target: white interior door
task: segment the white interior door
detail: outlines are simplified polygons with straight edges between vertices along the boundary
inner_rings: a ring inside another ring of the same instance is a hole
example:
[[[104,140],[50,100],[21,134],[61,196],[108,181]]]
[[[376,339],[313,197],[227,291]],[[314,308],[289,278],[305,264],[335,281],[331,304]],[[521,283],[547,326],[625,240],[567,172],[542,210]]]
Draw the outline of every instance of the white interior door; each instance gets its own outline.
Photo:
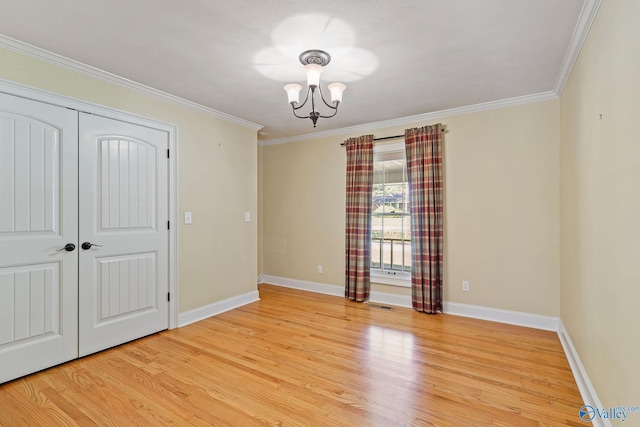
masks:
[[[0,93],[0,383],[78,357],[77,302],[78,237],[77,172],[77,111],[66,109]]]
[[[89,114],[81,113],[79,121],[80,136],[79,157],[79,210],[80,259],[79,278],[79,353],[82,356],[168,328],[168,177],[168,134],[162,131]]]

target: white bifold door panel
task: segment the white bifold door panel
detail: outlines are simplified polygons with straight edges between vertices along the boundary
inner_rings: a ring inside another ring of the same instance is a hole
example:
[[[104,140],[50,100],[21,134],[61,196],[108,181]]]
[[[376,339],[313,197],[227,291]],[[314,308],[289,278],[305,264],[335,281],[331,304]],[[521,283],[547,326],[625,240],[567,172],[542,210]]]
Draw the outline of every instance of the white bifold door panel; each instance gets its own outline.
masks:
[[[79,299],[79,352],[82,356],[168,328],[168,199],[167,158],[168,136],[166,132],[88,114],[80,114],[79,172],[80,176],[79,197],[80,216],[79,221],[80,238]]]
[[[168,328],[168,185],[167,132],[0,93],[0,383]]]
[[[78,310],[78,266],[77,141],[77,112],[0,93],[0,383],[78,357]]]

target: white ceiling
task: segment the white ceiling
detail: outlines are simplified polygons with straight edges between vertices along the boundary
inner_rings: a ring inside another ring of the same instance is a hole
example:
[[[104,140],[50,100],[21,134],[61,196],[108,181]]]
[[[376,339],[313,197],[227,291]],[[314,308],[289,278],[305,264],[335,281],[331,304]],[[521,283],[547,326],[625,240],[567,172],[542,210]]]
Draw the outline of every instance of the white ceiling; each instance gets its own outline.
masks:
[[[289,0],[0,0],[0,34],[196,103],[264,126],[260,139],[276,139],[394,119],[511,98],[557,91],[579,48],[585,10],[594,0],[327,0],[316,2]],[[310,120],[294,119],[282,87],[291,81],[304,84],[305,76],[297,57],[304,49],[323,48],[333,56],[322,77],[323,85],[338,80],[348,85],[336,118],[320,119],[315,130]]]

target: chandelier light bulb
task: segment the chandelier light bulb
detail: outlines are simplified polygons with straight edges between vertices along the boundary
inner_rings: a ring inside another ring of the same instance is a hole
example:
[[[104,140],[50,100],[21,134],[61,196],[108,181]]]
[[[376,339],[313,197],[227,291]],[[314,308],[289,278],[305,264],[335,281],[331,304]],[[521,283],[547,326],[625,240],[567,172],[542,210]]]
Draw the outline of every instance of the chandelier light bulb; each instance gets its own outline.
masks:
[[[330,90],[331,96],[331,102],[334,103],[338,103],[342,102],[342,97],[343,93],[347,86],[341,83],[333,83],[328,85],[328,89]]]
[[[323,70],[323,66],[316,64],[309,64],[304,67],[307,77],[307,82],[308,86],[319,86],[320,76]]]
[[[290,104],[295,103],[295,104],[299,103],[299,94],[302,88],[302,86],[298,84],[292,83],[284,86],[284,89],[287,93],[288,97],[288,101]]]

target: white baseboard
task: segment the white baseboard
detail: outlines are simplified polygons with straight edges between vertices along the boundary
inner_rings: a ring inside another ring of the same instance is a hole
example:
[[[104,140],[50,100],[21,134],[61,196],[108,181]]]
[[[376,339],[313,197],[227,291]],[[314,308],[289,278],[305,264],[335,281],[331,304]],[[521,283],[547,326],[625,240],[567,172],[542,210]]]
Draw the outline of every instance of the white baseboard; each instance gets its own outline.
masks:
[[[584,404],[592,406],[594,408],[602,408],[602,405],[591,382],[576,350],[564,325],[560,319],[557,333],[567,358],[580,393]],[[591,422],[594,427],[611,427],[610,420],[596,417]]]
[[[556,317],[546,316],[534,314],[473,305],[449,302],[443,302],[444,313],[455,315],[502,323],[551,331],[558,331],[559,319]]]
[[[552,331],[557,331],[559,319],[554,317],[498,309],[464,304],[444,302],[444,312],[448,314],[474,318]],[[344,297],[344,287],[314,282],[265,275],[262,282],[279,286],[330,295]],[[412,304],[410,295],[399,295],[373,291],[370,295],[370,301],[380,303],[411,308]]]
[[[260,300],[258,291],[256,290],[201,307],[178,314],[178,326],[182,327],[187,325],[225,312],[242,306]]]
[[[301,290],[323,294],[344,297],[344,288],[339,286],[301,280],[285,278],[276,276],[264,275],[262,283],[265,283],[283,287]]]
[[[283,287],[324,294],[333,296],[344,297],[344,288],[341,286],[332,285],[321,283],[265,275],[261,283],[267,283]],[[373,291],[371,291],[369,301],[374,302],[411,308],[411,300],[409,296],[405,296]]]

